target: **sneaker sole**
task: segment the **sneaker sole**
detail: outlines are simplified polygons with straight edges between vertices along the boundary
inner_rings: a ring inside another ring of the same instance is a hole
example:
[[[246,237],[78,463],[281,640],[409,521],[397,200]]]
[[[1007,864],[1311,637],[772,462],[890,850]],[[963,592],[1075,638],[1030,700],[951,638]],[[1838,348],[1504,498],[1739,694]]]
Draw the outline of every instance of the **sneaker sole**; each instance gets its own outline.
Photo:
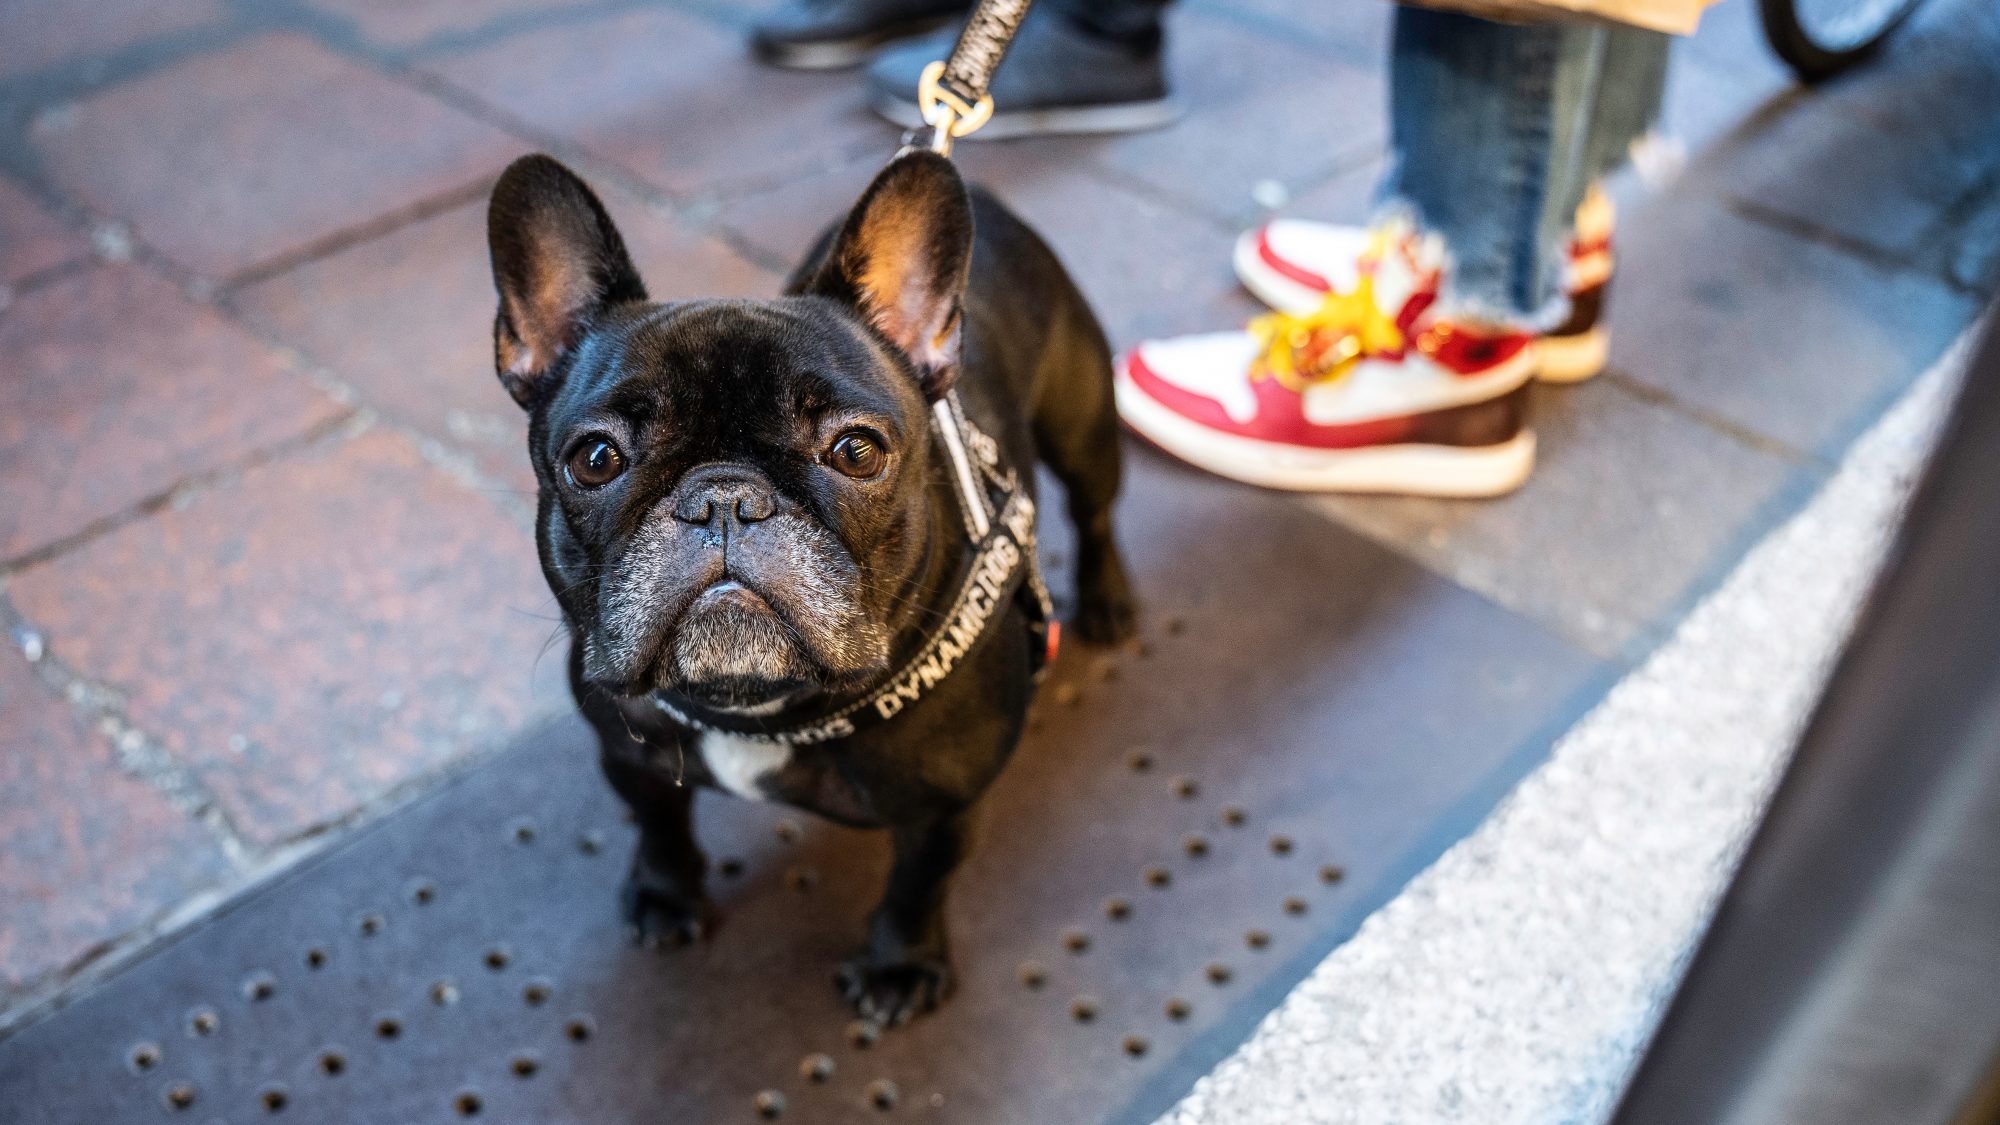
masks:
[[[856,37],[808,42],[772,42],[753,36],[751,42],[752,53],[760,61],[780,68],[808,71],[827,71],[851,69],[869,61],[885,48],[902,41],[922,36],[953,24],[958,17],[946,16],[896,25],[888,29]]]
[[[1601,325],[1577,336],[1542,336],[1533,343],[1537,378],[1552,384],[1579,384],[1601,373],[1608,361],[1608,333]],[[1283,275],[1263,261],[1253,230],[1238,237],[1232,256],[1234,269],[1241,283],[1256,298],[1272,308],[1296,314],[1317,309],[1325,294]]]
[[[1534,342],[1538,379],[1555,384],[1573,384],[1587,381],[1602,372],[1608,364],[1608,331],[1600,325],[1579,334],[1541,337]]]
[[[1385,493],[1462,498],[1495,497],[1518,489],[1532,471],[1535,455],[1535,434],[1525,430],[1505,443],[1480,448],[1412,444],[1336,450],[1316,450],[1216,432],[1185,419],[1145,395],[1130,381],[1121,364],[1115,386],[1120,417],[1136,434],[1168,454],[1204,470],[1244,483],[1287,491]]]
[[[1126,133],[1162,128],[1180,119],[1181,105],[1170,97],[1150,101],[1098,106],[998,112],[978,131],[965,139],[990,140],[1046,135]],[[890,122],[909,130],[925,125],[915,104],[892,96],[879,94],[871,96],[871,108]]]

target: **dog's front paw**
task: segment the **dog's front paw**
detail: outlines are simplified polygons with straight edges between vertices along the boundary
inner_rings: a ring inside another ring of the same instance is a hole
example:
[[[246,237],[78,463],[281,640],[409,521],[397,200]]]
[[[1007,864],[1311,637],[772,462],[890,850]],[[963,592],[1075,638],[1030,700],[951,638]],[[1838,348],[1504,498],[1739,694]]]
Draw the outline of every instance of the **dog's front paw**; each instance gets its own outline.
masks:
[[[886,1026],[897,1026],[938,1007],[953,992],[954,980],[951,966],[942,959],[881,960],[864,953],[845,962],[836,977],[841,993],[861,1018]]]
[[[635,879],[628,879],[620,889],[620,910],[634,941],[650,948],[685,947],[703,939],[714,930],[715,912],[705,897],[691,898],[656,887],[646,885]]]
[[[1096,581],[1084,584],[1080,588],[1073,625],[1079,638],[1090,645],[1115,645],[1130,639],[1136,631],[1137,604],[1121,568],[1114,568]]]

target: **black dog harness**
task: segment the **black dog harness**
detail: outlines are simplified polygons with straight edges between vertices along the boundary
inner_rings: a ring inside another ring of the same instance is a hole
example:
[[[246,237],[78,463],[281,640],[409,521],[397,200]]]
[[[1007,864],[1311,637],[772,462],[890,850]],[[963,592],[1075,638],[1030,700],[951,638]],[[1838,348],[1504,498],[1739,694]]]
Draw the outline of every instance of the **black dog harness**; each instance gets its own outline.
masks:
[[[655,694],[655,707],[675,722],[689,728],[777,744],[802,745],[843,738],[894,718],[929,693],[956,669],[1005,613],[1010,599],[1018,604],[1029,622],[1035,674],[1038,678],[1054,655],[1060,634],[1036,553],[1036,508],[1014,468],[1002,466],[997,443],[966,416],[954,390],[935,402],[931,424],[934,439],[946,454],[970,550],[954,597],[939,626],[927,634],[913,656],[858,699],[808,719],[764,722],[757,718],[690,708]]]

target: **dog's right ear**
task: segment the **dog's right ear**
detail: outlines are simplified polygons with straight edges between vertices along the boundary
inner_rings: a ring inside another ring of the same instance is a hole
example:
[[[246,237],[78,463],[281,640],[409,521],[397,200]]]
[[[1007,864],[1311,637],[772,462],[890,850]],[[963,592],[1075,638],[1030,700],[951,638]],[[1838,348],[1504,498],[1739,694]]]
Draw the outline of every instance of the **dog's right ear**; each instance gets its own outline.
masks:
[[[619,303],[644,300],[647,295],[618,232],[602,204],[582,180],[553,158],[537,154],[521,158],[507,168],[494,188],[488,211],[489,246],[499,306],[494,329],[496,366],[501,382],[520,405],[530,407],[544,391],[544,378],[606,308]]]

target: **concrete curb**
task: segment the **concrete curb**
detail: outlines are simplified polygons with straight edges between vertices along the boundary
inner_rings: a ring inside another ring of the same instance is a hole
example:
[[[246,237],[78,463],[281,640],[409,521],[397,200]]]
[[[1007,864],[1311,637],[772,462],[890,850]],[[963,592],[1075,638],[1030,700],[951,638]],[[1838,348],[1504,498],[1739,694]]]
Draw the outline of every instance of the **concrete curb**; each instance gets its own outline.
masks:
[[[1458,843],[1321,964],[1228,1060],[1203,1079],[1160,1125],[1283,1125],[1414,1122],[1478,1125],[1597,1121],[1607,1115],[1704,925],[1860,604],[1949,402],[1963,359],[1955,347],[1855,444],[1809,505],[1763,540],[1647,660],[1558,742],[1551,756],[1474,833]]]

